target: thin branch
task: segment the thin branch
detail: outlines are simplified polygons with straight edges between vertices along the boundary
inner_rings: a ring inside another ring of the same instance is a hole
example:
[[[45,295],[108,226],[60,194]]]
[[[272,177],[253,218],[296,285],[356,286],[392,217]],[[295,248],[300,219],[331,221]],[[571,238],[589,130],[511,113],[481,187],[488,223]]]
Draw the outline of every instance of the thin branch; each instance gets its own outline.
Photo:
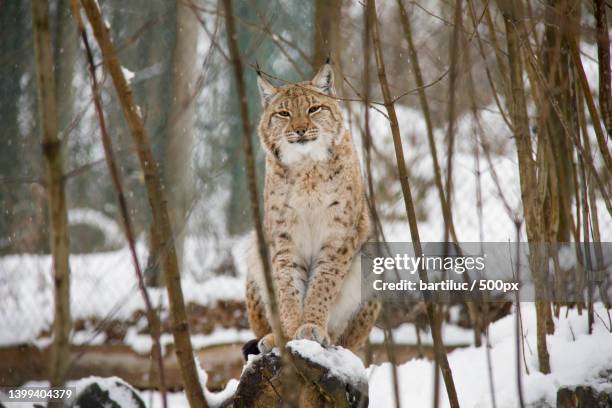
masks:
[[[153,357],[157,363],[159,379],[159,387],[164,408],[168,407],[166,392],[165,373],[160,338],[160,323],[153,307],[146,288],[143,275],[137,255],[136,250],[134,230],[130,219],[128,207],[112,147],[112,141],[108,133],[101,100],[99,85],[96,77],[94,60],[89,41],[80,16],[80,10],[77,0],[71,0],[72,11],[84,46],[89,69],[94,106],[98,117],[103,147],[112,182],[116,192],[125,234],[128,244],[136,274],[140,291],[144,301],[149,328],[153,342]]]
[[[417,93],[419,90],[423,90],[433,86],[437,84],[443,80],[448,74],[450,70],[446,70],[437,78],[431,82],[419,87],[408,90],[398,95],[390,100],[393,104],[406,96]],[[259,70],[260,73],[272,79],[278,80],[285,84],[291,83],[290,81],[271,74],[263,70]],[[345,98],[336,96],[335,99],[340,101],[359,102],[363,102],[363,98],[356,99],[352,98]],[[373,105],[385,106],[385,101],[376,101],[370,100],[368,104]],[[249,65],[254,69],[256,69],[255,63]],[[359,94],[352,85],[351,87],[358,96]],[[350,85],[347,78],[344,80]],[[293,85],[300,86],[299,84],[295,84]],[[319,93],[322,95],[326,95],[327,94]],[[309,91],[314,92],[310,88]],[[375,107],[371,106],[372,108],[376,109]],[[383,115],[385,114],[381,112]]]
[[[452,220],[452,195],[453,189],[452,176],[455,141],[455,112],[456,108],[455,103],[456,85],[458,73],[458,63],[459,41],[463,27],[462,24],[462,0],[456,0],[454,11],[454,27],[451,35],[450,60],[449,100],[448,105],[448,123],[446,139],[447,145],[446,182],[445,200],[448,212],[448,223],[445,224],[444,237],[443,242],[447,242],[453,225]],[[467,48],[464,52],[470,52]],[[455,242],[457,240],[455,233]]]
[[[480,35],[477,29],[477,24],[473,2],[472,0],[467,0],[470,17],[474,26],[474,33],[476,37],[479,52],[484,63],[485,71],[489,85],[491,89],[494,100],[503,119],[511,131],[512,130],[512,126],[503,106],[502,106],[489,66],[488,61]],[[487,9],[484,9],[483,14],[487,14]],[[506,104],[508,100],[506,97]]]
[[[416,214],[407,172],[396,111],[391,97],[385,69],[384,59],[382,51],[375,0],[368,0],[367,4],[372,30],[372,37],[379,80],[381,89],[390,121],[390,125],[394,143],[394,148],[396,155],[397,167],[400,179],[406,212],[409,224],[415,256],[422,256],[422,251],[416,218]],[[455,408],[459,407],[457,395],[454,382],[440,331],[436,325],[435,314],[435,306],[430,292],[422,291],[423,296],[426,303],[426,308],[434,342],[434,351],[444,379],[449,400],[451,407]],[[422,282],[428,283],[428,277],[423,269],[419,267],[419,277]]]
[[[237,86],[243,135],[243,141],[251,209],[251,215],[255,228],[259,256],[262,266],[270,311],[269,317],[275,340],[276,345],[281,352],[281,359],[284,379],[282,388],[283,402],[292,406],[297,404],[298,393],[291,387],[295,387],[296,374],[291,360],[290,353],[285,350],[286,341],[283,333],[268,250],[265,239],[262,218],[260,212],[256,180],[257,180],[253,148],[251,138],[252,131],[250,122],[243,65],[238,46],[234,16],[232,6],[232,0],[223,0],[223,5],[225,16],[228,48]]]
[[[597,140],[601,154],[608,172],[612,172],[612,158],[610,154],[609,147],[606,140],[606,136],[603,130],[598,112],[595,105],[593,96],[591,92],[585,72],[581,61],[575,36],[569,34],[567,40],[569,45],[571,58],[572,58],[578,74],[579,80],[587,106],[589,113],[590,113]]]
[[[521,354],[524,359],[524,345],[522,348],[522,331],[520,293],[517,290],[515,293],[515,351],[516,355],[515,366],[516,371],[517,391],[520,408],[525,408],[523,394],[521,360]],[[515,254],[516,258],[516,267],[515,280],[520,283],[520,231],[522,222],[518,217],[514,221],[516,236],[515,240],[516,250]]]
[[[611,83],[610,52],[610,43],[608,31],[608,22],[603,0],[593,0],[597,34],[598,61],[599,75],[599,94],[600,108],[602,113],[602,117],[608,133],[609,138],[612,133],[612,106]]]
[[[80,0],[93,30],[94,35],[101,50],[105,66],[110,74],[115,88],[125,117],[136,145],[140,163],[145,179],[145,184],[154,222],[157,227],[154,232],[157,236],[160,247],[167,245],[169,250],[163,255],[162,260],[173,323],[172,329],[174,337],[175,346],[188,401],[191,407],[208,407],[197,372],[189,332],[189,327],[180,280],[178,261],[173,243],[166,241],[172,239],[173,235],[160,178],[159,169],[151,149],[150,140],[128,84],[123,74],[121,65],[111,39],[109,29],[105,24],[96,0]]]
[[[268,251],[263,230],[263,225],[259,205],[256,181],[257,180],[252,142],[251,137],[252,132],[250,122],[242,62],[235,36],[236,32],[231,0],[223,0],[229,51],[235,78],[237,84],[243,134],[243,141],[247,175],[249,182],[249,191],[251,203],[251,214],[257,237],[257,244],[260,258],[264,271],[265,280],[270,304],[272,325],[275,335],[277,344],[284,350],[284,338],[279,317],[277,304]]]

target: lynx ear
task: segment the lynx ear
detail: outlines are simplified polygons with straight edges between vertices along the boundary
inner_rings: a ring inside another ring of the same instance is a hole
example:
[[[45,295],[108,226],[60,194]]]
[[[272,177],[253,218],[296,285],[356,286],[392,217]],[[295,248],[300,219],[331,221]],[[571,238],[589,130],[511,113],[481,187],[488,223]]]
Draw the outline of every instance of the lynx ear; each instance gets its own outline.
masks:
[[[263,77],[259,71],[257,80],[258,88],[260,93],[262,105],[264,107],[266,107],[272,98],[276,93],[277,89],[265,79]]]
[[[324,93],[331,96],[335,96],[334,77],[333,70],[329,60],[329,58],[311,81],[312,85],[317,87]]]

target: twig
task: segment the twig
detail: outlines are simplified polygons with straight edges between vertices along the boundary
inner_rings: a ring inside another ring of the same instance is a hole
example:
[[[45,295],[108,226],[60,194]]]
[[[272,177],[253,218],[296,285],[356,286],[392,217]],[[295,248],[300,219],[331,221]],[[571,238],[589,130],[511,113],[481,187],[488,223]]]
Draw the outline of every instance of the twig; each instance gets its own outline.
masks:
[[[252,23],[238,16],[234,15],[234,20],[239,24],[251,31],[263,32],[276,41],[281,42],[295,50],[306,63],[311,64],[310,56],[296,44],[286,38],[281,34],[273,32],[269,25],[264,22],[264,24],[260,25]],[[203,13],[215,15],[224,16],[225,13],[216,9],[209,9],[200,6],[194,5],[194,9]]]
[[[519,291],[516,291],[515,296],[516,307],[515,316],[515,332],[516,372],[517,390],[519,401],[519,407],[524,408],[524,404],[522,384],[521,355],[524,357],[524,347],[521,347],[522,331],[521,316],[520,295]],[[520,283],[520,230],[522,221],[518,218],[515,218],[514,222],[516,234],[515,242],[516,248],[515,257],[516,255],[516,265],[515,280]]]
[[[512,127],[510,120],[508,118],[504,108],[501,103],[489,66],[488,61],[480,35],[477,29],[475,12],[472,0],[467,0],[470,17],[474,25],[474,31],[477,41],[477,47],[484,63],[485,72],[487,77],[487,80],[491,89],[494,100],[503,119],[511,131]],[[483,14],[487,15],[487,9],[484,9]],[[505,77],[501,79],[505,82]],[[506,105],[508,101],[508,98],[506,98]]]
[[[400,94],[394,98],[391,98],[390,102],[394,103],[398,101],[405,96],[413,94],[418,92],[419,90],[426,89],[435,85],[442,81],[447,75],[450,70],[446,70],[436,79],[431,82],[420,87],[410,89]],[[272,79],[278,80],[286,84],[292,83],[290,81],[273,75],[263,70],[260,70],[261,74],[263,74],[268,77]],[[356,99],[354,98],[345,98],[336,96],[333,98],[340,101],[357,102],[363,102],[363,98]],[[369,100],[370,105],[374,105],[385,106],[385,102]],[[255,64],[249,64],[254,69],[256,69]],[[359,95],[359,93],[353,88],[354,92]],[[350,84],[346,78],[345,77],[345,81]],[[308,90],[312,92],[319,93],[311,90],[311,89]],[[382,111],[381,113],[385,116],[387,116]],[[299,86],[299,84],[295,84],[293,85]],[[326,94],[320,93],[322,95]],[[376,109],[375,107],[372,108]]]
[[[597,34],[598,59],[599,77],[599,98],[603,121],[606,127],[609,138],[612,131],[612,110],[611,79],[610,56],[610,43],[608,31],[608,21],[606,15],[606,10],[603,0],[593,0]]]

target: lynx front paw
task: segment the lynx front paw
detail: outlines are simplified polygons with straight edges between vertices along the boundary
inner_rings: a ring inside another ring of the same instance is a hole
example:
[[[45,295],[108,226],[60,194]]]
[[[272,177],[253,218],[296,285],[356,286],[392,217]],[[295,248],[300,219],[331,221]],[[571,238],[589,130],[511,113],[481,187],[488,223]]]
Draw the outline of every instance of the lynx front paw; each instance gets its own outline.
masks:
[[[299,327],[294,337],[297,340],[305,339],[315,341],[325,347],[331,344],[329,335],[325,329],[315,324],[311,323],[306,323]]]
[[[260,340],[258,343],[258,347],[261,353],[265,354],[271,351],[276,346],[275,342],[275,338],[273,333],[269,333],[262,338]]]

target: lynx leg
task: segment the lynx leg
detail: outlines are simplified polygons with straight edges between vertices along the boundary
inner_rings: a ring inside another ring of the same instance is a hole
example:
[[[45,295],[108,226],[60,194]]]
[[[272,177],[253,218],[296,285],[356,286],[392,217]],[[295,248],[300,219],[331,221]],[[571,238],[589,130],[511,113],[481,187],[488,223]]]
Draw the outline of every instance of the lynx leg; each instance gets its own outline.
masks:
[[[271,332],[271,328],[266,316],[266,310],[265,305],[259,291],[257,284],[251,280],[247,280],[246,303],[249,323],[252,330],[258,340],[255,340],[256,346],[261,353],[266,353],[272,350],[275,346],[275,341],[274,336]],[[245,351],[245,359],[247,358],[247,354]],[[250,345],[248,346],[251,348],[254,346]]]
[[[246,303],[249,323],[252,330],[258,340],[271,332],[271,329],[266,316],[265,306],[256,283],[251,280],[247,280],[246,297]]]
[[[337,344],[341,346],[349,349],[354,352],[361,348],[365,343],[381,309],[380,303],[376,301],[367,301],[353,317],[342,334],[337,340]]]

